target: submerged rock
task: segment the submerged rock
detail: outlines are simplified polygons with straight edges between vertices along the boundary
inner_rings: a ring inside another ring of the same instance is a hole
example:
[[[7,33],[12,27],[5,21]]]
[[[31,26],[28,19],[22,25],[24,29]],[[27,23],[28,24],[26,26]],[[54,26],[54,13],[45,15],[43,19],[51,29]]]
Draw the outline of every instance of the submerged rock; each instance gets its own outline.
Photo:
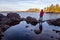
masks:
[[[33,25],[36,25],[38,22],[36,18],[33,18],[29,16],[26,18],[26,21],[29,25],[29,23]]]
[[[35,34],[39,34],[42,33],[42,25],[43,24],[39,25],[39,30],[34,30]]]
[[[26,26],[27,29],[29,26]]]
[[[47,21],[48,23],[48,24],[56,26],[60,26],[60,18],[56,19],[55,19]]]
[[[40,30],[34,30],[35,34],[40,34],[41,33]]]
[[[56,33],[60,33],[60,31],[58,30],[52,30],[56,32]]]

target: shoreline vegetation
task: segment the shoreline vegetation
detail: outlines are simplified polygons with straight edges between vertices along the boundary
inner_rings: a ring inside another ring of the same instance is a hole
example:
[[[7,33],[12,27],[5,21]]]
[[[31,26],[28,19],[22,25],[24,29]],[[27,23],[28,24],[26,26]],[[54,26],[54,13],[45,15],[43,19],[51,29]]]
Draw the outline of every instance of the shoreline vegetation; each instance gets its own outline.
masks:
[[[43,9],[45,13],[60,13],[60,7],[57,3],[56,5],[51,4],[50,6],[46,7]],[[38,8],[30,8],[24,11],[0,11],[1,12],[38,12],[36,13],[40,12],[40,9]]]
[[[50,6],[46,7],[43,9],[45,13],[60,13],[60,7],[57,3],[56,5],[51,4]],[[25,11],[21,11],[24,12],[40,12],[40,9],[38,8],[29,8],[29,9]]]

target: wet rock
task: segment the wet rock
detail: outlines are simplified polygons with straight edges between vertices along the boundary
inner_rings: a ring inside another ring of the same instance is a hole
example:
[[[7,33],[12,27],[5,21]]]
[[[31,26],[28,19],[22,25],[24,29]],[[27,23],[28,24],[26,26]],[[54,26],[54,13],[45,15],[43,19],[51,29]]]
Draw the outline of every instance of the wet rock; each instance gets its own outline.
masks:
[[[19,14],[15,13],[8,13],[7,16],[11,21],[10,25],[15,25],[20,23],[21,18]]]
[[[39,30],[34,30],[35,34],[40,34],[42,32]]]
[[[32,18],[31,23],[32,25],[36,25],[38,22],[36,18]]]
[[[2,37],[4,32],[11,26],[15,25],[20,23],[21,19],[22,18],[18,15],[20,14],[14,13],[8,13],[7,16],[6,16],[2,14],[0,14],[0,40],[1,40]]]
[[[2,32],[6,31],[9,27],[9,25],[4,24],[6,25],[2,24],[1,23],[0,28]]]
[[[28,24],[31,23],[32,17],[29,16],[25,19]]]
[[[3,32],[1,30],[1,26],[0,29],[0,40],[1,40],[3,36]]]
[[[21,21],[25,21],[25,18],[21,18],[20,22]]]
[[[60,31],[58,30],[52,30],[56,32],[56,33],[60,33]]]
[[[2,32],[0,28],[0,40],[2,39]]]
[[[33,31],[33,29],[30,30]]]
[[[51,38],[54,38],[52,35]]]
[[[42,25],[43,24],[39,25],[39,30],[34,30],[35,34],[39,34],[42,33]]]
[[[29,26],[26,26],[27,29]]]
[[[29,23],[33,25],[36,25],[38,22],[36,18],[33,18],[29,16],[26,18],[26,21],[29,25]]]
[[[0,27],[0,40],[1,40],[4,35],[2,34],[10,27],[7,25],[1,24]]]
[[[10,19],[2,14],[0,14],[0,24],[5,24],[9,25],[11,21]]]
[[[55,19],[47,21],[48,23],[48,24],[56,26],[60,26],[60,18],[56,19]]]

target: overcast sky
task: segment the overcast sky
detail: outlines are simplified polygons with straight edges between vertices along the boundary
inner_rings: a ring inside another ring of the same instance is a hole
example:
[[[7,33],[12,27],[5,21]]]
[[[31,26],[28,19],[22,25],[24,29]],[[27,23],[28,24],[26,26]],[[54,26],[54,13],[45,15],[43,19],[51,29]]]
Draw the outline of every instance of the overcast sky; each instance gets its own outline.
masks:
[[[53,5],[58,4],[60,5],[60,0],[0,0],[0,10],[3,11],[7,11],[12,10],[10,11],[22,10],[26,10],[30,8],[37,8],[42,9],[52,4],[55,4]]]

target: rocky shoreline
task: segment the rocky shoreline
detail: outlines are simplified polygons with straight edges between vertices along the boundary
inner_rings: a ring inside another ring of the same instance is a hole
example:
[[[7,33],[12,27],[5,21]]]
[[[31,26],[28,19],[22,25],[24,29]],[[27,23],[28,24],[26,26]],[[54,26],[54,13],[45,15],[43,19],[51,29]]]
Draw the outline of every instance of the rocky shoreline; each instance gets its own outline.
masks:
[[[60,18],[56,19],[48,20],[47,22],[49,25],[60,26]]]
[[[20,23],[21,16],[20,18],[19,14],[15,13],[8,13],[7,16],[6,16],[2,14],[0,14],[0,40],[1,40],[4,30],[5,31],[11,26],[15,25]]]
[[[21,18],[21,16],[19,14],[15,13],[8,13],[7,16],[6,16],[2,14],[0,14],[0,40],[1,40],[2,36],[3,38],[3,33],[10,27],[18,24],[22,21],[26,21],[27,25],[28,24],[30,23],[30,24],[35,26],[36,25],[40,22],[40,21],[35,18],[29,16],[25,18]],[[47,23],[51,25],[58,26],[60,26],[60,18],[57,19],[47,20]],[[43,22],[45,22],[44,20]]]

